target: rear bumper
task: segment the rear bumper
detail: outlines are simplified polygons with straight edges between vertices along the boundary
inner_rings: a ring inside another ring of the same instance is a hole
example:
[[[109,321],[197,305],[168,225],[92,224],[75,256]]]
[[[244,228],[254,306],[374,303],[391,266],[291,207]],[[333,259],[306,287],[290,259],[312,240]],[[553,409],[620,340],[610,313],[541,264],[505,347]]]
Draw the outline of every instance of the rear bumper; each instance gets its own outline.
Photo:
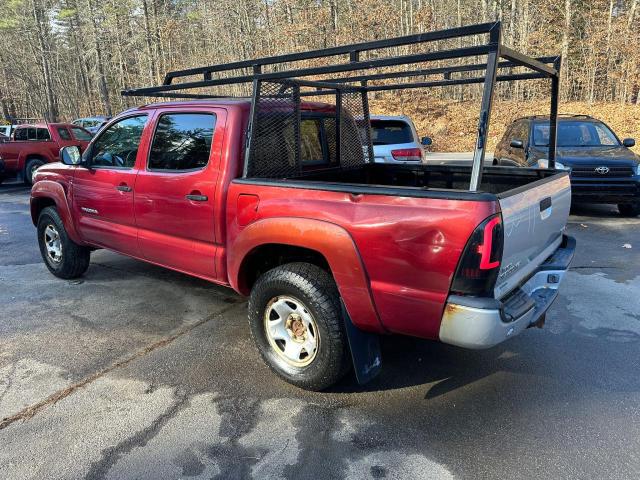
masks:
[[[574,238],[565,236],[561,245],[538,269],[527,281],[504,299],[468,297],[450,295],[445,306],[439,333],[439,337],[442,342],[470,349],[480,349],[492,347],[518,334],[541,319],[556,298],[559,285],[573,257],[576,243]]]

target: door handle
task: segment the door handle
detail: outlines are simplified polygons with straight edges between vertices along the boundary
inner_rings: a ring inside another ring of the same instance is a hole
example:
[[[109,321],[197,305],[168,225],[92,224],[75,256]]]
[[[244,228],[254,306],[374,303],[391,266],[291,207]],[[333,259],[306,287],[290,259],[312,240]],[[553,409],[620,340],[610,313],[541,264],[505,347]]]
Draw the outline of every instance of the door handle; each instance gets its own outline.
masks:
[[[131,187],[130,187],[126,185],[119,185],[115,187],[118,191],[126,192],[130,192],[132,191]]]
[[[539,207],[541,212],[545,211],[546,210],[551,207],[552,207],[552,198],[550,197],[544,197],[539,203]]]
[[[208,196],[200,194],[189,194],[185,196],[188,200],[195,201],[203,202],[208,200]]]

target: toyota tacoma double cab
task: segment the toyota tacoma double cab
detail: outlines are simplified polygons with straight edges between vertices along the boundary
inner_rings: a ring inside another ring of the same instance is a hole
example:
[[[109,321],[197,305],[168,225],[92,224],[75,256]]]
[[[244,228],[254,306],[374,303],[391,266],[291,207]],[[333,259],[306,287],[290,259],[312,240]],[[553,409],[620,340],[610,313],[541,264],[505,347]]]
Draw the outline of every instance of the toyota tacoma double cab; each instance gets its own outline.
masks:
[[[33,182],[33,173],[44,164],[59,161],[59,152],[62,147],[69,146],[77,146],[81,151],[85,149],[91,138],[91,134],[83,128],[72,124],[58,123],[43,123],[30,125],[18,125],[13,131],[12,140],[0,144],[0,183],[4,178],[17,177],[30,186]]]
[[[92,250],[102,248],[224,285],[248,297],[249,330],[266,364],[283,379],[302,388],[320,390],[336,383],[353,365],[358,382],[368,381],[382,364],[377,340],[381,334],[411,335],[472,349],[491,347],[543,322],[572,257],[576,242],[564,234],[571,198],[568,172],[551,169],[481,167],[488,123],[488,111],[481,116],[474,167],[375,163],[367,107],[367,87],[297,79],[308,72],[323,73],[327,67],[262,74],[257,66],[298,59],[296,54],[205,68],[205,81],[172,83],[171,79],[195,71],[171,72],[163,86],[126,91],[126,95],[192,96],[197,99],[148,104],[125,111],[102,128],[82,155],[74,146],[61,149],[62,163],[39,168],[31,196],[31,214],[45,265],[53,275],[66,279],[78,277],[88,269]],[[223,84],[253,81],[253,98],[221,98],[216,95],[184,93],[183,88]],[[330,51],[341,53],[416,42],[414,36],[342,47]],[[240,77],[212,78],[211,72],[253,66],[255,73]],[[558,70],[535,61],[534,66],[556,80]],[[495,78],[489,75],[484,98],[489,101]],[[500,24],[484,24],[473,28],[489,33]],[[361,67],[357,59],[339,69]],[[485,68],[499,68],[493,52],[494,57]],[[424,34],[418,41],[441,38]],[[444,35],[466,33],[455,28]],[[325,55],[326,50],[302,55]]]

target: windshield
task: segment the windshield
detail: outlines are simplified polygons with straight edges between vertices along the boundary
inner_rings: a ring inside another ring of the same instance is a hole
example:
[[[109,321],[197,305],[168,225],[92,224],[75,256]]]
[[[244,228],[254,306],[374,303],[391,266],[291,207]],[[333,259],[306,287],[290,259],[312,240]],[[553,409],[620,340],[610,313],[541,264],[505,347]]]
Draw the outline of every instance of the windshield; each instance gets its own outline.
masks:
[[[578,121],[559,121],[557,129],[557,147],[592,147],[615,146],[619,146],[619,141],[610,129],[604,123],[589,121],[590,122]],[[533,142],[535,146],[549,146],[549,122],[534,124],[533,137]]]
[[[406,122],[398,120],[375,120],[371,120],[371,129],[372,145],[384,145],[410,143],[414,142],[414,140],[411,128]]]

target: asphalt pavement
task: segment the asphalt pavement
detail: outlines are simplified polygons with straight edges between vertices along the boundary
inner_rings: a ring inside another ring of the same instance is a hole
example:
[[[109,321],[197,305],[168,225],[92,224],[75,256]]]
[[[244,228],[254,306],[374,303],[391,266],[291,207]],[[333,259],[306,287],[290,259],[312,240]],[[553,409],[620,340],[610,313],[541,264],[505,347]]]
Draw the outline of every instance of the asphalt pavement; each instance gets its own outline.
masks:
[[[245,300],[228,289],[104,251],[94,252],[88,273],[79,281],[64,281],[51,276],[41,261],[28,208],[28,189],[15,185],[0,185],[0,479],[128,479],[219,478],[294,479],[611,478],[640,478],[640,219],[622,219],[612,206],[589,206],[575,210],[567,228],[578,240],[577,254],[543,329],[531,329],[501,345],[485,351],[470,351],[412,338],[383,338],[383,370],[378,379],[361,388],[350,375],[329,392],[309,393],[280,381],[263,365],[248,333]]]

